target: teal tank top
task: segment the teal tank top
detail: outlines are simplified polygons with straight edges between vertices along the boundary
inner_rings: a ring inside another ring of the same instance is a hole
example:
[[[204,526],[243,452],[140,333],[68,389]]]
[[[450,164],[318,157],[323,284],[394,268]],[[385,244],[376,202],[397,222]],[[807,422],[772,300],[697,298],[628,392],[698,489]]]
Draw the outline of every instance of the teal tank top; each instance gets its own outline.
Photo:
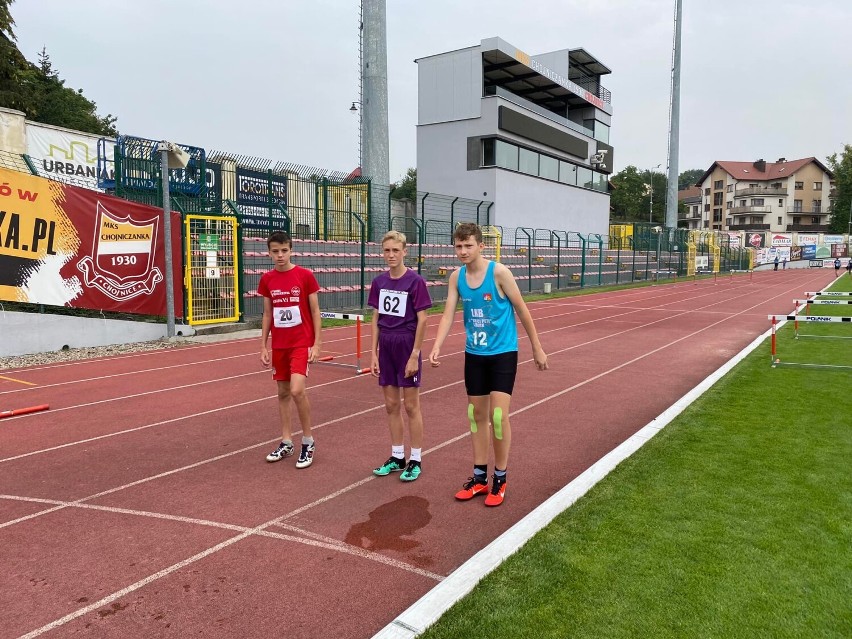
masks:
[[[476,288],[471,288],[466,282],[466,266],[461,266],[457,284],[460,298],[463,303],[463,315],[466,334],[466,352],[478,355],[494,355],[518,350],[518,341],[514,310],[509,298],[501,296],[494,278],[495,263],[491,261],[488,265],[483,282]]]

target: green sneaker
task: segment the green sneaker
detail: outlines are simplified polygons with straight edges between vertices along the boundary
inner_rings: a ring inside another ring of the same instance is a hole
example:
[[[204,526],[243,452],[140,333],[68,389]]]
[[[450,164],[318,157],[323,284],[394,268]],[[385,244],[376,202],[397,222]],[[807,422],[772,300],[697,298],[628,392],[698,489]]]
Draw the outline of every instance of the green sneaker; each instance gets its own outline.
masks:
[[[393,472],[399,472],[406,468],[404,458],[400,459],[391,456],[383,465],[373,470],[373,473],[378,476],[385,476]]]
[[[402,473],[400,477],[401,481],[411,482],[417,479],[421,473],[421,463],[417,461],[410,460],[404,471]]]

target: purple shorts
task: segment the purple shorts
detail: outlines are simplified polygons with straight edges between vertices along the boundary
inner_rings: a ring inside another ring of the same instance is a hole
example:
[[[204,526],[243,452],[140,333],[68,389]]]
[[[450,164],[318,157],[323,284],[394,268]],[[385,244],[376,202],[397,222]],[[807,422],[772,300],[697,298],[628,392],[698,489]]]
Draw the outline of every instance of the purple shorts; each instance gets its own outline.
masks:
[[[418,357],[418,371],[413,377],[405,377],[405,367],[412,352],[414,344],[414,334],[409,332],[381,332],[379,336],[379,351],[378,355],[380,372],[379,381],[379,386],[410,387],[421,387],[422,357]]]

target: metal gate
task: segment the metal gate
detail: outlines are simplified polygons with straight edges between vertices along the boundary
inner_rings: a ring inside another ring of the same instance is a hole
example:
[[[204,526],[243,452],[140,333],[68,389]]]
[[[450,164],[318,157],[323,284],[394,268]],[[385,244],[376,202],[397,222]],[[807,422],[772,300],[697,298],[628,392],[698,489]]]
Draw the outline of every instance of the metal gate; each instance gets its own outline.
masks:
[[[190,325],[196,325],[238,321],[240,313],[238,287],[239,262],[238,257],[238,224],[235,218],[227,217],[196,215],[186,215],[184,222],[186,255],[185,262],[185,284],[187,291],[187,320]]]

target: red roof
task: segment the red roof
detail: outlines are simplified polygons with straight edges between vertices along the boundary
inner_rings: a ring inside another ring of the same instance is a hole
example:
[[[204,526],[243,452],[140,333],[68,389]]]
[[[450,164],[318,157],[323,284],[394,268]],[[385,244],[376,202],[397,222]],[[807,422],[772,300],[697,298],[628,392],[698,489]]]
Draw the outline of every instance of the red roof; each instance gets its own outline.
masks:
[[[697,186],[691,186],[678,191],[678,200],[683,200],[692,198],[696,198],[701,196],[701,188]]]
[[[810,163],[815,163],[832,178],[832,172],[814,157],[800,159],[781,162],[766,162],[763,172],[754,166],[755,162],[721,161],[715,161],[696,183],[698,185],[702,184],[713,171],[717,165],[737,180],[742,181],[762,181],[777,180],[789,176]]]

